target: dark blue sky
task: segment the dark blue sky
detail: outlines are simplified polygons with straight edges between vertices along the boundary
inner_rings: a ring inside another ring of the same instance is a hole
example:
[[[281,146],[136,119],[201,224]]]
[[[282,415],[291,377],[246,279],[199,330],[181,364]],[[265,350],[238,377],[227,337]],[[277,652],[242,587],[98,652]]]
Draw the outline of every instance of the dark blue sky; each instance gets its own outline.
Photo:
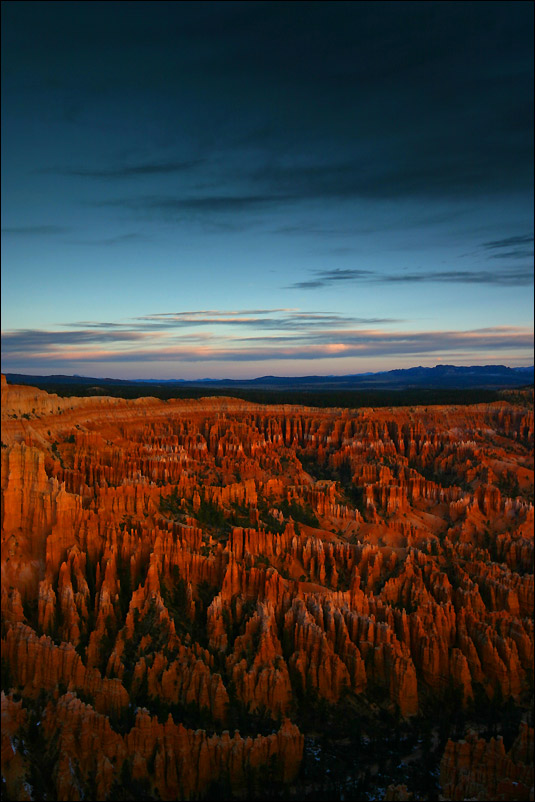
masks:
[[[440,362],[532,364],[533,240],[533,4],[526,2],[183,2],[7,2],[2,3],[2,370],[15,372],[175,378],[357,372]]]

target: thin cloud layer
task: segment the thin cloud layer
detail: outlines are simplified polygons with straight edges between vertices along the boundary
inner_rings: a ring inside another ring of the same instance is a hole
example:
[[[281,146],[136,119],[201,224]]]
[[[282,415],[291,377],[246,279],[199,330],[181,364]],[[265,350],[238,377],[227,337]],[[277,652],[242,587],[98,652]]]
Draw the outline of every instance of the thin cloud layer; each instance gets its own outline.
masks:
[[[401,271],[397,273],[383,273],[362,269],[335,269],[315,272],[313,278],[288,285],[283,289],[301,290],[306,289],[318,289],[336,285],[341,282],[356,283],[360,282],[381,283],[441,283],[482,284],[502,286],[530,286],[533,282],[534,275],[532,265],[518,266],[504,265],[494,269],[436,270],[427,272],[421,271]],[[502,254],[503,258],[507,258],[508,254]]]
[[[14,235],[18,235],[22,237],[33,236],[42,236],[62,234],[70,230],[66,227],[57,225],[37,224],[35,225],[10,226],[2,227],[2,234]]]
[[[136,341],[157,337],[156,333],[146,333],[135,331],[114,330],[110,331],[97,330],[65,331],[23,330],[19,331],[2,333],[2,353],[30,351],[34,349],[39,350],[48,350],[63,346],[70,347],[95,343],[114,343]]]
[[[493,241],[483,243],[483,247],[490,250],[508,248],[515,246],[524,246],[529,244],[533,244],[534,240],[533,234],[529,234],[527,235],[515,236]]]
[[[401,319],[387,318],[361,318],[319,313],[304,313],[296,310],[282,309],[235,310],[231,311],[213,310],[182,312],[166,312],[143,316],[122,323],[116,322],[81,321],[62,325],[68,330],[49,330],[27,329],[2,333],[3,352],[7,354],[47,350],[56,347],[72,347],[97,343],[140,341],[158,340],[164,337],[168,340],[205,339],[216,337],[211,331],[186,334],[183,329],[200,327],[221,327],[227,331],[217,335],[221,340],[230,342],[238,338],[230,332],[245,327],[260,331],[276,330],[292,332],[291,338],[295,340],[324,334],[330,338],[335,331],[357,325],[386,324],[399,323]],[[271,315],[271,317],[262,317],[258,315]]]
[[[141,163],[109,168],[95,169],[80,168],[76,169],[54,168],[45,168],[39,172],[61,175],[99,179],[114,179],[131,178],[141,176],[154,176],[171,175],[187,171],[199,166],[203,161],[199,159],[187,160],[189,161],[160,163]]]
[[[510,237],[500,240],[483,243],[482,247],[486,253],[486,258],[495,260],[524,259],[526,263],[526,267],[532,267],[534,254],[533,247],[534,236],[532,235],[516,236]]]
[[[308,320],[316,321],[316,316],[304,315],[308,326],[289,335],[237,337],[231,333],[215,335],[212,331],[174,334],[173,320],[166,331],[143,331],[118,329],[112,324],[102,324],[108,331],[93,327],[81,330],[53,331],[28,330],[4,333],[3,338],[4,369],[8,371],[10,365],[32,369],[36,365],[60,365],[64,363],[150,363],[154,362],[181,363],[259,363],[267,361],[303,361],[348,358],[363,358],[392,356],[421,358],[438,354],[475,355],[479,358],[501,352],[523,354],[533,347],[533,332],[527,328],[498,326],[462,331],[430,331],[390,330],[374,328],[347,329],[347,321],[343,321],[344,328],[318,328]],[[239,318],[234,317],[226,324],[239,327]],[[208,319],[212,325],[220,319],[214,316]],[[290,325],[288,321],[281,321],[278,328]],[[332,315],[326,315],[327,322],[331,322]],[[189,326],[195,316],[190,314]],[[150,326],[150,320],[142,324]]]
[[[212,310],[152,314],[138,317],[126,323],[86,321],[64,324],[75,328],[144,331],[166,330],[170,332],[176,329],[183,329],[191,327],[210,326],[223,327],[227,329],[245,327],[260,330],[280,330],[304,332],[326,327],[345,328],[352,325],[391,324],[403,322],[401,318],[377,317],[359,317],[310,312],[306,313],[293,309],[282,309],[233,310],[228,311]]]

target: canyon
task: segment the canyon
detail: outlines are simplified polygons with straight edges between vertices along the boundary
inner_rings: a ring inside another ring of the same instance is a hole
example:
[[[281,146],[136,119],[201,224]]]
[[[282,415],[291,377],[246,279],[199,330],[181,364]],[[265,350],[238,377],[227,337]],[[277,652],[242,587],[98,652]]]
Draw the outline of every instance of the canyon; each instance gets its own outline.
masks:
[[[6,798],[18,800],[364,798],[533,800],[533,525],[533,391],[516,391],[514,399],[474,405],[350,409],[258,404],[226,397],[170,400],[97,396],[63,398],[28,386],[10,385],[2,376],[2,783]]]

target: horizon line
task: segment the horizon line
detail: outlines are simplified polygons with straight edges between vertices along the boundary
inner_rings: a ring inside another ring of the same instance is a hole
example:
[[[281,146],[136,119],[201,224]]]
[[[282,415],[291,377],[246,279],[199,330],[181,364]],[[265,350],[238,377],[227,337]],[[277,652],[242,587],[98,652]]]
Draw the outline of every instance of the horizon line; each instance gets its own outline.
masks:
[[[265,374],[248,378],[234,378],[227,376],[220,378],[205,377],[192,379],[174,378],[122,378],[111,376],[92,376],[79,374],[57,373],[26,373],[2,370],[1,375],[6,377],[7,382],[7,375],[34,378],[66,377],[64,378],[144,383],[159,382],[170,383],[174,382],[183,383],[222,382],[251,382],[263,379],[294,379],[319,378],[331,378],[338,379],[351,377],[379,375],[399,371],[408,371],[417,369],[428,370],[433,370],[446,367],[463,369],[492,367],[526,371],[535,370],[535,364],[525,365],[508,365],[496,362],[479,364],[461,365],[446,363],[438,363],[433,366],[416,365],[406,368],[391,368],[387,370],[371,371],[365,371],[357,373],[341,373],[315,374],[309,373],[287,375]]]

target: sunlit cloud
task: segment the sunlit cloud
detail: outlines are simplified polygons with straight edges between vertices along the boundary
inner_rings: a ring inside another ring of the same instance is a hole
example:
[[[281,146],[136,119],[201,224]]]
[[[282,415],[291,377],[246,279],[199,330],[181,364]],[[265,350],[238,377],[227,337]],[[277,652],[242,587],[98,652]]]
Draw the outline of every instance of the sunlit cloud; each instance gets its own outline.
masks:
[[[424,357],[436,354],[469,354],[480,357],[486,354],[513,350],[519,353],[533,348],[533,332],[526,328],[501,326],[462,331],[387,331],[379,329],[316,332],[312,336],[318,338],[315,342],[309,337],[282,340],[238,346],[223,337],[208,345],[209,336],[204,335],[204,343],[185,345],[187,338],[181,338],[179,343],[168,341],[162,336],[158,343],[152,335],[135,332],[123,332],[118,336],[90,331],[76,332],[45,332],[27,331],[4,336],[5,356],[8,362],[20,364],[60,364],[64,362],[95,363],[104,361],[108,363],[167,362],[191,362],[251,363],[278,360],[293,361],[394,356]]]

